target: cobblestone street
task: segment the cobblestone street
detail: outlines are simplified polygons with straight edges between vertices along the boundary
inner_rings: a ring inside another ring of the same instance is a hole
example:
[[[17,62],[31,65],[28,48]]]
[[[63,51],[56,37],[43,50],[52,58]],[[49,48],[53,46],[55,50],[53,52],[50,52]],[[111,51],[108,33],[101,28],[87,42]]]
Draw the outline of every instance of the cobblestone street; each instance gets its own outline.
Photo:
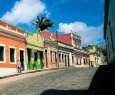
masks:
[[[65,90],[87,90],[90,84],[92,78],[96,70],[95,68],[70,68],[68,69],[64,69],[48,71],[44,71],[40,72],[32,73],[21,75],[0,80],[0,95],[48,95],[46,94],[41,94],[45,91],[50,90],[48,89]],[[55,94],[50,94],[50,95],[54,95]],[[60,94],[58,95],[63,95],[64,94]],[[56,94],[57,95],[59,94]]]

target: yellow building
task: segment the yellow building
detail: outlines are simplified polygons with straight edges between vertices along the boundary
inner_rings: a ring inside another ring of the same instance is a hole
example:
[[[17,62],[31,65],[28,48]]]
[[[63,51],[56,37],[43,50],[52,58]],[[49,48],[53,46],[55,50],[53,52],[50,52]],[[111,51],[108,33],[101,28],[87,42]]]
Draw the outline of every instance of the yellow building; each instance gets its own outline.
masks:
[[[28,69],[42,69],[43,67],[43,50],[44,44],[43,39],[40,34],[41,33],[35,32],[31,32],[33,33],[26,33],[26,61]]]
[[[100,65],[104,64],[104,60],[103,62],[104,58],[104,57],[102,53],[102,52],[97,51],[97,50],[96,46],[91,46],[91,47],[87,49],[89,55],[90,65],[90,66],[95,67],[96,67]]]

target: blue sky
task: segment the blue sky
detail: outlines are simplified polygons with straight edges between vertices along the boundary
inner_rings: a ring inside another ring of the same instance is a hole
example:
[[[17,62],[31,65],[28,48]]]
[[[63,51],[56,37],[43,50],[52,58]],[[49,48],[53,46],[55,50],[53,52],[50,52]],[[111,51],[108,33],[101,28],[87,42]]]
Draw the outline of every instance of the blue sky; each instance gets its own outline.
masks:
[[[35,19],[37,15],[44,15],[51,19],[54,23],[54,27],[48,30],[53,32],[57,31],[67,33],[72,32],[70,31],[75,32],[82,36],[82,44],[103,44],[103,19],[104,11],[103,13],[104,4],[104,0],[0,0],[0,17],[1,19],[6,21],[23,29],[26,31],[31,32],[36,30],[34,26],[31,24],[33,20],[34,19]]]

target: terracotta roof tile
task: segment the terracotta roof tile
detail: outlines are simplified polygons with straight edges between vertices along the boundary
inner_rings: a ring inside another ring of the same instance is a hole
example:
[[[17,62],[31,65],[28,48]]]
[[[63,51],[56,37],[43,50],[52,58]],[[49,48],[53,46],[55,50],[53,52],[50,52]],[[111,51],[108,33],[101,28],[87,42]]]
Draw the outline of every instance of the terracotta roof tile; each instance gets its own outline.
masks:
[[[64,43],[68,45],[72,45],[72,40],[70,32],[69,34],[58,35],[58,41]]]
[[[43,31],[41,32],[42,36],[46,39],[50,39],[52,35],[53,40],[54,38],[56,42],[57,41],[58,41],[68,45],[72,45],[72,42],[71,33],[61,35],[57,35],[57,36],[56,38],[56,33],[45,31]]]
[[[41,33],[44,38],[47,39],[51,39],[51,37],[56,40],[56,34],[52,32],[44,31],[41,32]]]

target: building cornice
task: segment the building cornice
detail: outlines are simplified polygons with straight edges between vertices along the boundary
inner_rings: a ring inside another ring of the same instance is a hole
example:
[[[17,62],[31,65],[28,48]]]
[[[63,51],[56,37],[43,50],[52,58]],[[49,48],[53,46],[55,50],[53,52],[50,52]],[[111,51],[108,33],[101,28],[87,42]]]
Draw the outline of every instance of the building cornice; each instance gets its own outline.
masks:
[[[11,29],[7,26],[6,27],[0,26],[0,30],[7,32],[9,32],[13,34],[16,34],[21,36],[25,36],[25,33],[21,33],[17,31],[19,30],[15,30],[15,31]]]
[[[0,31],[0,36],[2,36],[16,40],[24,41],[25,43],[25,37],[15,34],[1,30]]]
[[[58,46],[65,48],[72,49],[73,49],[73,47],[65,44],[63,43],[58,42]]]
[[[26,42],[27,45],[33,46],[38,48],[42,48],[44,47],[38,46],[33,43]]]

